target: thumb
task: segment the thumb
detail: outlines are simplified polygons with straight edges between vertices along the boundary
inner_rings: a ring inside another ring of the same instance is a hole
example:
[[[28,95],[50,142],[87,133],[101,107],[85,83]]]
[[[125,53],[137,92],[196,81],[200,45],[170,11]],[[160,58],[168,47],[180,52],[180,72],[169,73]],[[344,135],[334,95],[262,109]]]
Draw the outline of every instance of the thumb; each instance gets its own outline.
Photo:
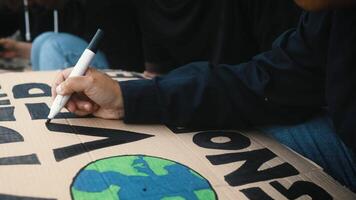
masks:
[[[60,84],[56,89],[57,94],[64,95],[69,95],[75,92],[79,93],[80,92],[84,92],[92,87],[93,83],[93,78],[88,76],[79,76],[77,77],[70,77]]]

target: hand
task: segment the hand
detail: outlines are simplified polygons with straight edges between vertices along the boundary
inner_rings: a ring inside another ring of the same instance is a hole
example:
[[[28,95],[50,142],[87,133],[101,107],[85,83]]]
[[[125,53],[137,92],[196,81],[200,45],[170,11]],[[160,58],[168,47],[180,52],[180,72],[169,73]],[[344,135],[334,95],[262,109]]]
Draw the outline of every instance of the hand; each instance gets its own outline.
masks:
[[[295,0],[295,3],[302,8],[308,11],[318,11],[336,8],[349,6],[356,3],[355,2],[354,0]]]
[[[151,79],[155,78],[156,77],[161,76],[161,74],[156,73],[147,71],[146,69],[143,74],[144,78]]]
[[[54,99],[57,94],[64,95],[73,94],[66,105],[66,108],[77,115],[82,116],[93,114],[94,116],[106,119],[121,119],[124,115],[124,110],[122,94],[119,84],[107,75],[92,68],[89,68],[84,76],[74,77],[68,78],[73,68],[69,68],[59,73],[52,87],[52,98]]]
[[[0,46],[2,46],[4,50],[0,52],[0,57],[7,58],[15,58],[17,57],[29,59],[30,57],[32,44],[30,43],[24,42],[20,42],[15,40],[9,39],[0,39]]]

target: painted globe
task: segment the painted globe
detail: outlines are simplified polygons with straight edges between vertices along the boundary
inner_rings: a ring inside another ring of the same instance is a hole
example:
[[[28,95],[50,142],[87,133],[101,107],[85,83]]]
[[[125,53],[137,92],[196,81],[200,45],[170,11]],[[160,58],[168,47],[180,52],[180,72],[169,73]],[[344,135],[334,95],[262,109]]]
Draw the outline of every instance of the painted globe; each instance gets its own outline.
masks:
[[[71,191],[72,199],[77,200],[140,200],[144,199],[151,200],[214,200],[218,197],[208,181],[199,174],[186,166],[170,160],[155,157],[140,155],[127,155],[107,158],[96,161],[89,164],[80,171],[75,178],[71,186]]]

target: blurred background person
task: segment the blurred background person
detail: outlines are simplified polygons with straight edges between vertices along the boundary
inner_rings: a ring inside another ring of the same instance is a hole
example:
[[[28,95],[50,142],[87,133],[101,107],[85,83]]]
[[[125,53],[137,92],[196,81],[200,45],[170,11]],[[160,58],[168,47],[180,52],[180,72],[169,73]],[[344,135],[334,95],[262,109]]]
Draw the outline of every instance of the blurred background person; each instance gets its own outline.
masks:
[[[214,65],[221,63],[238,63],[247,61],[254,55],[269,48],[277,35],[288,29],[296,26],[301,11],[291,1],[277,0],[268,0],[264,1],[254,0],[245,0],[231,1],[227,0],[217,1],[211,0],[155,1],[151,0],[141,1],[132,0],[128,1],[121,1],[111,2],[99,2],[87,1],[87,7],[86,12],[90,14],[86,19],[89,24],[96,22],[91,16],[99,17],[102,22],[102,27],[109,35],[104,42],[103,51],[107,57],[107,63],[113,68],[119,68],[143,72],[149,77],[164,74],[180,66],[194,61],[207,60]],[[71,35],[58,35],[46,33],[34,41],[36,47],[38,40],[41,45],[45,40],[46,42],[43,54],[40,48],[35,48],[31,51],[39,57],[32,60],[34,65],[36,60],[40,60],[38,70],[44,70],[53,69],[49,63],[55,60],[66,62],[64,67],[74,65],[74,59],[68,59],[68,51],[75,55],[79,54],[83,51],[75,45],[67,46],[65,42],[60,42],[63,36],[67,38]],[[105,7],[105,11],[112,9],[116,15],[100,18],[102,9],[89,9],[95,7]],[[84,42],[72,36],[69,40],[74,44]],[[86,32],[92,34],[96,30],[91,30]],[[62,52],[63,47],[67,53]],[[90,6],[91,2],[95,6]],[[48,40],[49,36],[53,39]]]

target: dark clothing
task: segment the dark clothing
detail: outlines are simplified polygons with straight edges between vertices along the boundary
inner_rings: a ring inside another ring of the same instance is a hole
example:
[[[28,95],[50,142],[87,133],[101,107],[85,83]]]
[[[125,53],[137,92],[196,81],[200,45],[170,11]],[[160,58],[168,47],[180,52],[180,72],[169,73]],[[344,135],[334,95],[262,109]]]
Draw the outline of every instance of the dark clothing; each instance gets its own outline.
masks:
[[[18,29],[19,25],[19,15],[8,9],[3,7],[1,7],[0,10],[0,27],[1,25],[0,34],[0,38],[2,37],[6,37],[14,33]]]
[[[227,0],[178,0],[174,1],[158,0],[151,0],[143,1],[139,0],[134,3],[137,13],[139,26],[142,37],[143,52],[145,61],[156,64],[160,66],[154,71],[160,73],[166,73],[176,68],[194,61],[198,61],[207,60],[214,64],[220,63],[233,64],[249,61],[255,54],[268,50],[276,37],[286,30],[296,26],[300,15],[300,11],[292,1],[278,0],[239,0],[235,1]]]
[[[67,32],[76,35],[82,35],[85,31],[85,27],[82,27],[82,22],[84,18],[85,14],[85,4],[84,0],[72,0],[67,2],[63,8],[58,9],[58,14],[59,32]],[[36,37],[44,32],[50,31],[54,31],[54,15],[53,10],[34,4],[29,9],[30,30],[31,36],[31,41],[33,41]],[[17,19],[19,20],[17,29],[21,30],[22,37],[25,38],[25,32],[26,34],[25,25],[25,18],[24,9],[22,6],[20,10],[13,12],[18,16]]]
[[[275,41],[271,50],[256,56],[251,61],[238,65],[220,65],[216,67],[209,66],[208,62],[196,62],[176,70],[166,76],[150,80],[143,80],[124,82],[120,83],[122,89],[125,107],[125,116],[124,121],[128,123],[164,123],[169,125],[211,128],[245,128],[259,125],[292,123],[304,120],[327,105],[332,116],[338,132],[345,143],[354,150],[356,146],[355,136],[356,132],[356,103],[355,99],[356,83],[355,53],[356,43],[356,7],[350,9],[313,13],[304,13],[301,17],[297,30],[288,30]]]
[[[335,12],[333,18],[329,36],[330,40],[328,48],[326,53],[327,55],[326,86],[326,97],[329,110],[333,118],[335,126],[340,136],[346,144],[348,144],[355,152],[356,148],[356,11],[355,7],[341,12],[342,11]]]
[[[99,26],[105,31],[105,37],[101,44],[101,50],[105,53],[112,68],[118,68],[136,71],[143,71],[145,62],[157,64],[158,68],[152,69],[153,72],[166,73],[176,68],[194,61],[207,60],[214,64],[220,63],[233,64],[249,61],[255,54],[269,49],[274,39],[285,30],[296,26],[301,11],[296,7],[292,1],[278,0],[192,0],[177,0],[173,1],[157,0],[107,0],[99,2],[95,0],[67,0],[63,8],[59,9],[59,31],[73,34],[89,41]],[[31,33],[32,39],[44,32],[53,30],[53,11],[39,6],[30,7]],[[23,36],[25,32],[23,9],[19,11],[18,17]]]
[[[103,40],[100,45],[101,49],[105,54],[111,68],[118,68],[126,70],[143,72],[144,68],[144,61],[142,48],[141,35],[137,21],[137,11],[131,2],[133,0],[106,0],[98,2],[97,0],[86,0],[86,15],[85,20],[82,25],[86,28],[86,34],[81,36],[87,41],[89,42],[98,27],[102,28],[105,33]]]
[[[59,32],[67,32],[76,35],[83,35],[85,32],[85,28],[81,26],[85,15],[85,0],[71,0],[64,4],[66,5],[62,8],[58,9],[59,15]],[[29,17],[31,38],[32,42],[36,37],[44,32],[50,31],[54,31],[54,17],[53,10],[34,4],[29,9]],[[26,30],[25,27],[25,20],[24,7],[22,6],[17,10],[12,10],[7,8],[3,5],[0,9],[0,20],[2,28],[0,33],[2,37],[10,36],[12,34],[17,30],[20,30],[23,39],[25,37]]]
[[[105,36],[99,48],[105,53],[108,60],[113,68],[119,68],[128,70],[141,71],[144,69],[141,40],[137,26],[135,15],[131,4],[121,0],[107,0],[99,2],[96,0],[66,0],[63,6],[58,9],[58,14],[59,32],[69,33],[80,37],[89,42],[98,28],[102,28],[105,32]],[[53,10],[37,5],[33,5],[29,8],[31,40],[33,40],[39,35],[45,32],[54,31],[54,15]],[[20,30],[23,38],[25,38],[25,33],[24,8],[22,7],[16,11],[12,11],[2,7],[0,10],[0,22],[2,27],[0,31],[0,36],[5,37],[13,34],[16,30]]]

